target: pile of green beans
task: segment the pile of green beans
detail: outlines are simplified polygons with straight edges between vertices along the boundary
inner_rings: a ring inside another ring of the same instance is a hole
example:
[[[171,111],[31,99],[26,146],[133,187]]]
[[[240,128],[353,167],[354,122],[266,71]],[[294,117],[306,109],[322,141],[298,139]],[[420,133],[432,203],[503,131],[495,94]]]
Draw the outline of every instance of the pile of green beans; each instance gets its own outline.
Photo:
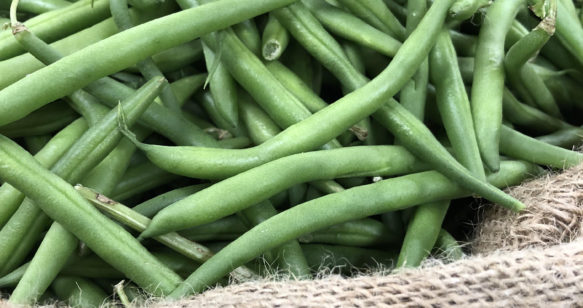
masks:
[[[583,158],[575,149],[583,143],[582,90],[577,84],[583,81],[583,6],[581,1],[565,0],[335,0],[19,0],[0,2],[0,18],[8,23],[0,37],[0,299],[19,304],[63,301],[74,307],[97,307],[104,304],[139,302],[154,296],[175,300],[215,286],[267,277],[309,279],[324,271],[347,275],[373,267],[387,269],[419,266],[428,256],[450,262],[464,257],[477,212],[475,197],[519,213],[526,205],[502,190],[548,171],[576,166]]]

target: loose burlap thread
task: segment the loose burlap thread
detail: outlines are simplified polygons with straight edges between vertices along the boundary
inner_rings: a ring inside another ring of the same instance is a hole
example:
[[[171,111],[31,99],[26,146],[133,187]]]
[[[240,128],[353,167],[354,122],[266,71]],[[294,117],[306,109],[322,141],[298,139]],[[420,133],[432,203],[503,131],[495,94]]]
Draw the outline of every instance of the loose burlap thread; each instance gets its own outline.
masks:
[[[172,302],[150,302],[145,305],[160,308],[207,307],[439,307],[457,306],[464,307],[583,307],[583,204],[583,164],[557,174],[550,174],[508,190],[510,194],[524,202],[528,206],[525,211],[515,214],[496,206],[484,207],[482,222],[477,226],[475,240],[471,244],[472,256],[449,264],[431,261],[418,269],[406,269],[391,274],[379,273],[348,278],[332,275],[312,281],[279,281],[269,280],[248,282],[212,289],[191,298]]]

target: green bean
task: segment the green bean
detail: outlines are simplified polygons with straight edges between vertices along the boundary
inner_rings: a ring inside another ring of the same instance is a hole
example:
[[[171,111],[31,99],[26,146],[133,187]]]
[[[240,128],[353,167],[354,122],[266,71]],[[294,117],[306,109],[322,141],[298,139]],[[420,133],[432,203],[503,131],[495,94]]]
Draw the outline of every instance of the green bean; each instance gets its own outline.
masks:
[[[366,147],[353,147],[313,152],[309,152],[287,156],[262,165],[227,179],[180,201],[157,213],[142,236],[147,237],[153,234],[161,234],[171,230],[178,230],[214,221],[219,218],[227,216],[268,198],[272,196],[277,192],[307,181],[330,179],[341,177],[373,175],[389,175],[404,174],[416,171],[422,170],[426,167],[400,146],[368,146]],[[257,188],[255,184],[257,178],[264,178],[266,174],[270,174],[270,182]],[[210,202],[216,199],[216,194],[221,194],[222,203]],[[224,191],[233,191],[230,195],[225,195]],[[185,211],[190,214],[184,216]]]
[[[439,254],[444,256],[443,258],[449,261],[454,261],[463,258],[464,254],[460,245],[451,234],[449,234],[445,229],[441,229],[434,248]]]
[[[478,46],[476,53],[473,83],[471,93],[471,105],[477,139],[483,161],[486,167],[494,172],[498,170],[499,160],[499,144],[500,128],[502,121],[502,101],[504,81],[503,61],[504,57],[504,39],[511,26],[512,21],[520,8],[527,3],[523,0],[516,1],[495,1],[488,9],[484,23],[480,30]]]
[[[583,138],[583,130],[577,126],[572,128],[566,128],[558,130],[553,133],[546,135],[537,137],[536,139],[546,143],[564,148],[571,149],[576,146],[580,145]]]
[[[556,1],[550,1],[551,8],[548,13],[534,30],[514,44],[509,50],[504,60],[504,64],[509,82],[513,87],[527,103],[531,102],[537,105],[542,110],[555,117],[561,117],[559,109],[551,93],[545,85],[541,78],[537,75],[532,67],[524,64],[540,50],[554,33],[554,27],[556,16]]]
[[[364,66],[363,58],[360,51],[356,45],[350,42],[342,42],[341,45],[343,51],[346,56],[351,64],[359,73],[364,74],[365,72],[365,64]]]
[[[134,25],[130,17],[127,0],[110,0],[110,10],[116,24],[120,32],[127,30],[135,26]],[[156,65],[151,57],[146,58],[141,60],[136,64],[141,73],[146,79],[150,79],[158,77],[163,77],[162,73]],[[180,112],[180,106],[176,97],[169,85],[168,81],[164,81],[164,85],[160,95],[160,99],[168,108],[177,112]]]
[[[12,287],[16,286],[29,265],[29,263],[25,263],[11,272],[1,277],[0,278],[0,289],[8,287]]]
[[[399,243],[401,238],[390,233],[388,229],[380,221],[368,218],[364,219],[349,221],[310,233],[303,235],[298,239],[300,243],[318,243],[333,244],[349,246],[357,246],[361,247],[383,245]]]
[[[287,31],[272,14],[269,14],[268,20],[263,33],[262,38],[262,44],[261,53],[264,59],[268,61],[273,61],[279,58],[286,48],[289,42],[289,35]]]
[[[316,93],[320,93],[322,87],[324,75],[322,69],[322,65],[309,54],[299,43],[294,40],[292,40],[289,45],[288,50],[281,59],[282,63],[292,70],[296,75]]]
[[[19,2],[18,9],[23,11],[32,13],[36,14],[40,14],[59,9],[66,7],[73,3],[67,1],[61,0],[49,0],[51,1],[44,0],[40,1],[36,0],[23,0]]]
[[[239,113],[244,124],[254,144],[258,145],[262,143],[276,135],[281,131],[277,125],[271,119],[253,100],[247,93],[239,93]],[[275,61],[272,63],[280,63]]]
[[[208,186],[207,184],[197,184],[193,185],[184,187],[177,189],[172,190],[163,194],[157,196],[141,203],[131,209],[135,211],[140,214],[150,218],[154,216],[158,212],[165,207],[199,191]]]
[[[90,6],[91,0],[83,0],[69,6],[40,15],[27,21],[28,27],[38,35],[42,39],[48,42],[52,42],[93,24],[106,18],[108,14],[108,8],[109,2],[105,0],[92,1],[94,5]],[[5,60],[11,57],[19,55],[23,52],[19,45],[9,32],[5,31],[4,33],[0,33],[0,60]]]
[[[144,78],[135,74],[122,71],[114,74],[110,75],[110,77],[117,81],[121,82],[125,84],[133,89],[136,89],[144,83]]]
[[[87,128],[87,123],[82,119],[78,119],[55,135],[47,145],[45,145],[41,151],[34,156],[36,160],[46,167],[51,167],[73,144],[83,133]],[[0,228],[4,227],[6,223],[17,209],[24,198],[23,194],[8,183],[4,183],[0,188],[0,198],[2,205],[0,208]]]
[[[161,71],[166,73],[178,70],[203,58],[203,54],[201,42],[200,40],[195,40],[179,45],[156,54],[151,57]]]
[[[5,88],[0,93],[0,125],[6,124],[18,119],[48,103],[74,90],[85,86],[102,77],[130,66],[136,61],[166,49],[189,41],[203,34],[219,29],[260,14],[280,6],[288,4],[293,0],[251,1],[248,6],[241,6],[240,1],[232,0],[227,0],[214,3],[210,3],[199,7],[163,17],[115,35],[68,56],[50,66],[37,71]],[[149,34],[147,40],[137,41],[133,39],[145,33]],[[116,50],[115,61],[112,57],[111,50]],[[43,86],[47,80],[51,80],[50,86]],[[33,87],[38,91],[22,91]],[[170,28],[174,35],[167,35]],[[105,63],[108,65],[93,65],[96,63]],[[124,44],[132,40],[135,44]],[[158,44],[150,44],[154,40]]]
[[[501,137],[500,148],[502,153],[511,157],[528,161],[534,163],[560,169],[574,166],[580,163],[583,159],[583,154],[575,151],[568,150],[548,144],[520,133],[504,125],[501,131]]]
[[[486,6],[490,4],[490,0],[459,0],[454,3],[450,9],[449,13],[452,18],[457,21],[463,21],[469,19],[473,15],[481,8]]]
[[[324,1],[302,1],[303,4],[307,6],[317,19],[331,32],[345,39],[353,41],[361,45],[372,49],[380,53],[389,57],[393,57],[401,46],[400,42],[387,34],[371,26],[355,16],[348,13],[343,10],[328,4]]]
[[[93,204],[99,209],[107,213],[131,228],[138,231],[143,231],[150,222],[150,219],[115,201],[107,197],[88,188],[82,186],[78,184],[74,187],[81,195]],[[176,233],[172,233],[156,237],[155,239],[160,242],[179,253],[195,261],[202,263],[209,259],[214,254],[207,248],[197,243],[192,242]],[[254,273],[245,267],[241,267],[234,270],[232,274],[239,278],[244,277],[248,278],[254,276]]]
[[[503,101],[503,106],[504,118],[513,124],[522,126],[538,132],[546,133],[550,133],[560,129],[570,127],[570,125],[539,110],[518,101],[516,98],[508,88],[504,88]]]
[[[583,63],[583,28],[572,8],[572,2],[564,0],[557,0],[557,15],[556,26],[557,36],[561,42],[577,60],[580,64]]]
[[[128,169],[112,193],[116,200],[125,200],[141,193],[175,180],[177,177],[155,166],[148,162],[146,162]]]
[[[270,262],[276,261],[279,266],[278,270],[286,273],[286,274],[298,279],[307,278],[310,276],[309,269],[305,256],[303,254],[298,241],[294,239],[287,242],[276,248],[272,252],[272,257],[270,258],[266,256],[267,261]],[[265,200],[239,212],[239,216],[242,217],[244,222],[248,222],[247,226],[251,228],[274,216],[278,213],[269,200]]]
[[[332,194],[301,204],[275,216],[255,227],[231,243],[202,265],[170,294],[169,298],[178,298],[188,294],[200,292],[229,272],[231,268],[247,262],[262,252],[273,248],[288,240],[325,227],[346,221],[394,210],[406,208],[418,203],[426,203],[432,201],[462,197],[470,194],[437,172],[429,171],[382,181],[372,184],[349,189],[342,193]],[[539,172],[535,166],[525,162],[502,162],[500,171],[489,176],[489,181],[498,186],[505,186],[520,182],[526,177]],[[369,196],[375,196],[372,200]]]
[[[436,243],[445,216],[450,203],[449,201],[440,201],[423,204],[417,207],[412,217],[409,222],[399,257],[396,264],[397,267],[418,267],[421,263],[429,254],[431,249]]]
[[[67,55],[72,53],[105,38],[117,33],[117,29],[112,19],[112,17],[93,26],[78,32],[51,44],[54,47],[63,54]],[[42,63],[29,54],[23,54],[0,62],[0,69],[3,73],[0,77],[0,90],[31,73],[43,67]],[[154,10],[148,10],[136,12],[134,9],[130,10],[135,23],[140,23],[171,13],[171,9],[169,5],[165,5]],[[19,67],[19,70],[11,70],[10,67]],[[13,39],[12,34],[9,38]]]
[[[421,65],[411,80],[401,89],[400,96],[400,101],[404,108],[408,110],[419,119],[423,121],[425,109],[426,95],[429,73],[429,64],[427,59]],[[420,0],[412,0],[407,2],[407,9],[406,34],[409,35],[415,28],[427,10],[427,5],[426,1]]]
[[[61,101],[46,106],[15,122],[0,127],[0,133],[8,137],[13,138],[27,136],[31,136],[49,133],[53,132],[62,128],[70,123],[78,117],[74,110],[73,110],[67,106]]]
[[[262,52],[261,53],[262,48],[261,37],[258,30],[256,25],[253,19],[249,19],[235,25],[232,28],[238,37],[252,53],[259,57],[261,56]]]
[[[62,276],[56,278],[52,285],[52,288],[56,295],[62,300],[66,302],[72,307],[101,307],[109,296],[100,288],[89,280],[79,277],[66,277]]]
[[[248,230],[239,217],[232,215],[215,221],[211,223],[187,229],[180,232],[181,235],[193,241],[201,242],[208,241],[212,241],[233,240],[235,239]]]
[[[436,45],[430,54],[431,70],[431,79],[436,88],[437,106],[440,113],[449,139],[452,145],[456,157],[458,161],[477,177],[481,179],[485,178],[484,168],[481,160],[473,123],[469,100],[463,82],[457,62],[457,56],[451,39],[447,30],[443,30],[439,35]]]
[[[302,244],[301,246],[311,268],[317,273],[321,273],[323,268],[334,272],[339,270],[343,273],[349,273],[354,269],[361,270],[364,268],[376,268],[380,265],[390,269],[395,262],[396,256],[395,252],[391,251],[378,250],[355,247],[317,244]]]
[[[36,155],[50,140],[53,136],[46,134],[44,135],[40,135],[25,137],[24,140],[25,147],[32,155]]]
[[[356,15],[380,30],[389,34],[401,40],[406,37],[406,30],[381,0],[350,1],[348,0],[339,0],[337,1],[346,7]]]
[[[456,52],[459,56],[468,57],[474,57],[477,47],[478,41],[477,37],[462,33],[458,32],[459,31],[450,30],[450,36],[455,47]]]

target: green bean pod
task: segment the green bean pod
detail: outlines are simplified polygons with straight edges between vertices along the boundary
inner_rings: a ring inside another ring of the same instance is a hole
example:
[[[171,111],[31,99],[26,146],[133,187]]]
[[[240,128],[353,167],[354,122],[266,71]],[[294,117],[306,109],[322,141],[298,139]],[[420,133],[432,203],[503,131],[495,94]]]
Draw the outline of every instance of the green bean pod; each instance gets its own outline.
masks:
[[[515,1],[495,1],[488,9],[484,23],[480,30],[478,46],[475,57],[474,75],[471,93],[471,105],[477,139],[482,159],[486,167],[494,172],[498,170],[499,160],[499,144],[500,128],[502,121],[502,103],[504,80],[503,60],[504,56],[504,38],[511,27],[512,21],[520,8],[526,4],[525,0]]]
[[[154,216],[158,212],[169,205],[185,198],[203,189],[209,185],[205,184],[197,184],[176,189],[170,191],[143,202],[139,204],[131,209],[135,211],[140,214],[150,218]]]
[[[180,232],[181,235],[193,241],[201,242],[212,241],[230,241],[235,239],[248,230],[247,226],[244,224],[238,216],[232,215],[218,220],[211,223],[187,229]]]
[[[564,45],[580,64],[583,64],[583,28],[572,8],[572,3],[567,0],[557,0],[557,14],[556,27],[557,35],[562,44]]]
[[[504,125],[501,131],[501,141],[500,143],[501,153],[513,158],[522,159],[534,163],[560,169],[571,167],[579,164],[583,159],[583,154],[575,151],[568,150],[548,144],[520,133]]]
[[[237,0],[227,0],[208,4],[166,16],[135,27],[94,44],[64,58],[50,66],[39,70],[0,91],[0,125],[9,123],[22,117],[46,104],[109,74],[119,71],[132,65],[139,60],[171,47],[187,42],[204,34],[217,30],[292,2],[292,0],[278,0],[250,1],[248,5],[244,6]],[[116,50],[114,60],[110,50]],[[34,87],[37,91],[22,91]],[[167,35],[170,29],[174,35]],[[124,44],[128,41],[133,41],[133,44]],[[45,82],[51,79],[50,86]],[[148,39],[135,40],[140,37]],[[154,40],[158,44],[150,44]],[[97,63],[108,65],[95,65]]]
[[[146,162],[139,165],[128,168],[128,169],[111,194],[117,200],[125,200],[133,196],[170,182],[178,178],[176,176],[165,171],[148,162]]]
[[[527,127],[532,130],[543,133],[549,133],[569,127],[570,125],[535,108],[520,102],[517,99],[508,88],[504,88],[503,101],[503,105],[504,119],[505,119],[512,123],[523,127]]]
[[[537,137],[536,139],[543,142],[553,145],[569,149],[571,149],[576,146],[580,145],[583,138],[583,129],[578,127],[574,127],[572,128],[566,128],[558,130],[550,134]]]
[[[72,3],[68,1],[62,0],[23,0],[18,2],[18,10],[36,14],[40,14],[70,6]]]
[[[463,21],[469,19],[473,15],[481,8],[486,6],[490,4],[490,0],[459,0],[454,3],[450,9],[449,13],[452,18],[457,21]]]
[[[150,224],[142,236],[147,237],[171,231],[179,230],[211,222],[222,217],[227,216],[268,198],[283,190],[303,182],[353,176],[371,176],[404,174],[421,170],[427,168],[402,147],[392,146],[362,146],[303,153],[287,156],[262,165],[222,181],[176,203],[164,209],[154,216]],[[256,186],[256,179],[264,178],[268,174],[271,180],[260,187]],[[217,194],[222,196],[220,205],[215,202]],[[224,191],[233,191],[226,196]]]
[[[387,227],[382,222],[369,218],[365,218],[346,222],[303,235],[298,239],[300,243],[320,243],[341,245],[357,247],[375,246],[382,245],[384,246],[398,243],[402,239],[396,234],[391,234]]]
[[[252,53],[259,57],[261,56],[262,44],[260,35],[256,25],[253,19],[249,19],[235,25],[231,27],[238,37]]]
[[[365,0],[361,1],[339,0],[337,1],[346,7],[355,14],[375,27],[401,40],[406,37],[406,31],[405,29],[398,20],[386,6],[382,0]]]
[[[426,203],[432,201],[463,197],[471,194],[452,182],[434,170],[381,181],[376,183],[352,188],[341,193],[328,195],[299,205],[277,215],[255,227],[224,248],[200,267],[169,295],[170,298],[179,298],[192,293],[199,293],[229,272],[232,268],[249,261],[264,251],[271,249],[291,239],[322,228],[349,220],[361,218],[389,211],[406,208],[418,203]],[[536,166],[527,163],[512,161],[514,162],[502,162],[500,172],[489,176],[489,180],[493,185],[502,186],[520,183],[524,178],[540,172]],[[369,196],[376,196],[373,200]]]
[[[203,44],[203,49],[206,66],[208,71],[210,72],[208,82],[210,86],[210,92],[214,100],[218,114],[226,121],[230,128],[237,127],[238,125],[238,108],[237,87],[235,82],[220,58],[216,57],[215,53],[205,44]],[[217,54],[220,55],[222,52],[218,50]],[[216,61],[218,64],[214,66]]]
[[[50,104],[42,108],[15,122],[0,127],[0,133],[8,137],[13,138],[38,135],[43,134],[50,133],[60,129],[66,126],[78,117],[75,111],[67,106],[61,101]]]
[[[61,300],[65,301],[70,307],[101,307],[106,301],[109,295],[98,286],[89,280],[79,277],[68,277],[62,276],[56,278],[52,285],[52,289],[59,298]]]
[[[268,20],[263,33],[262,38],[262,44],[261,53],[264,59],[268,61],[273,61],[278,59],[285,50],[289,42],[289,35],[287,31],[272,14],[269,14]]]
[[[438,236],[437,240],[435,244],[434,250],[436,250],[439,255],[443,256],[442,259],[446,259],[448,261],[455,261],[463,258],[464,254],[460,244],[456,241],[454,237],[445,230],[441,229]]]
[[[388,57],[393,57],[402,44],[399,41],[387,34],[373,27],[357,17],[343,10],[328,4],[324,1],[302,1],[303,4],[308,7],[313,14],[329,31],[341,37],[372,49]]]

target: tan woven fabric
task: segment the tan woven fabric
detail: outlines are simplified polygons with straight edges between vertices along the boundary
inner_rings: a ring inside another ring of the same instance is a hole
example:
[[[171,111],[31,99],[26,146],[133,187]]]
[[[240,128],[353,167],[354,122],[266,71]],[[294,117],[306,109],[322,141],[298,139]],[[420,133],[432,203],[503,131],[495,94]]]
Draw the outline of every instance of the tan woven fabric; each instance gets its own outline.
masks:
[[[472,307],[566,307],[583,306],[583,240],[550,248],[525,250],[502,254],[495,254],[485,257],[471,258],[446,265],[442,265],[424,269],[407,270],[394,275],[380,276],[366,276],[348,279],[332,277],[314,281],[260,282],[250,282],[208,291],[192,299],[169,303],[158,303],[157,308],[198,307],[394,307],[443,307],[447,306]]]
[[[503,250],[507,251],[521,249],[528,247],[544,247],[561,243],[568,242],[581,235],[583,226],[583,165],[579,165],[560,174],[548,175],[517,187],[510,189],[509,193],[525,203],[527,207],[522,213],[516,214],[498,206],[488,207],[485,211],[483,220],[477,229],[476,238],[472,246],[473,253],[486,253],[497,250]]]

